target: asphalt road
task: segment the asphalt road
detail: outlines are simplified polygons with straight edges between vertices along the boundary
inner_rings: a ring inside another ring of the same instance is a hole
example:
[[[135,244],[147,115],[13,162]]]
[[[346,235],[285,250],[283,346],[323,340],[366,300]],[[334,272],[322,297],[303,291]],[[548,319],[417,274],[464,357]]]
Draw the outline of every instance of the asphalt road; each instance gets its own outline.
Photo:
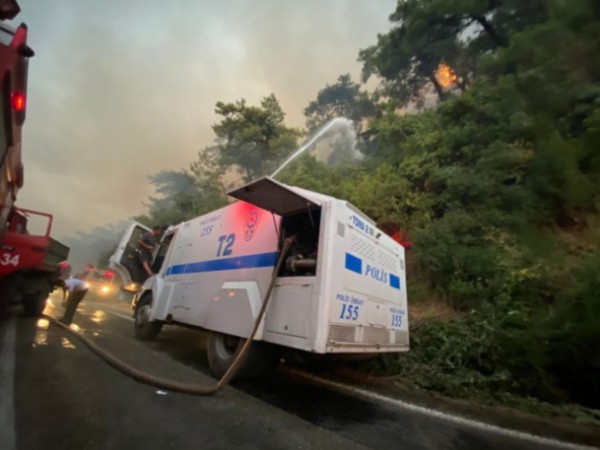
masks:
[[[361,448],[384,449],[523,449],[577,448],[559,443],[517,436],[428,412],[416,411],[373,397],[355,395],[281,371],[267,379],[236,384],[213,397],[197,397],[161,391],[128,378],[109,366],[66,332],[44,319],[30,319],[14,315],[0,320],[0,450],[71,449],[282,449],[348,449]],[[134,338],[131,320],[126,305],[83,301],[74,322],[80,331],[93,338],[100,345],[135,367],[153,374],[182,381],[209,384],[216,382],[208,375],[204,350],[204,335],[194,330],[166,326],[154,343],[142,343]],[[46,312],[57,317],[61,312],[61,308],[51,303]]]

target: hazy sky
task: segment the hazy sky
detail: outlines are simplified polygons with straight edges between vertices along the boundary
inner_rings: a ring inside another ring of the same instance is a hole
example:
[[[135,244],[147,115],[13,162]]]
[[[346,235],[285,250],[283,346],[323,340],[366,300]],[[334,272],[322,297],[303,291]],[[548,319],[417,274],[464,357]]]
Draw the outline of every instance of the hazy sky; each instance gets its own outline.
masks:
[[[56,215],[55,235],[59,237],[128,218],[144,211],[142,203],[153,190],[146,177],[161,170],[185,168],[196,157],[197,151],[213,141],[211,125],[217,120],[213,108],[217,101],[234,101],[243,98],[252,103],[273,92],[287,113],[287,125],[304,126],[303,109],[327,83],[334,83],[340,74],[350,72],[357,80],[359,76],[358,50],[376,42],[376,35],[389,29],[388,17],[393,11],[397,0],[288,0],[205,1],[195,0],[19,0],[23,12],[16,18],[29,26],[29,43],[36,53],[29,66],[28,108],[24,136],[25,186],[18,201],[21,206],[52,212]]]

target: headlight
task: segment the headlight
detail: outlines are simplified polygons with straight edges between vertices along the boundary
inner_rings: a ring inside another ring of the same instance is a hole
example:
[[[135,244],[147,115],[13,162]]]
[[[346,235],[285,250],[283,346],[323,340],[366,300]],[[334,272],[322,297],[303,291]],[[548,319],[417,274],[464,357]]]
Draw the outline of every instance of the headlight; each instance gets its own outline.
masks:
[[[101,289],[102,293],[106,294],[110,292],[110,288],[107,286],[103,286]]]
[[[124,290],[132,292],[138,291],[140,287],[140,284],[134,282],[126,285],[123,289]]]

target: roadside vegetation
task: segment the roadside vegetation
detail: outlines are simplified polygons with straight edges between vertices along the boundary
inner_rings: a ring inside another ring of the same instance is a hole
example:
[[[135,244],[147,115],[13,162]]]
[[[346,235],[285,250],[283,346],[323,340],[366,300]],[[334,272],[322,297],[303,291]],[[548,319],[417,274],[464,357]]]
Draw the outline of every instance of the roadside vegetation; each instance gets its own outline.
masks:
[[[506,404],[538,412],[542,410],[599,423],[600,393],[600,158],[600,3],[593,0],[489,0],[399,0],[389,32],[378,36],[373,46],[359,51],[364,83],[373,77],[379,82],[373,93],[347,75],[324,87],[306,109],[307,131],[286,127],[285,115],[274,95],[266,96],[258,107],[244,101],[216,104],[215,144],[200,151],[188,169],[152,175],[160,197],[148,201],[147,223],[176,223],[226,204],[224,193],[231,180],[242,178],[245,182],[270,173],[296,148],[302,138],[336,116],[354,120],[364,160],[332,167],[305,155],[281,172],[282,181],[347,199],[382,225],[395,227],[411,247],[407,249],[409,304],[421,313],[412,317],[411,350],[408,354],[382,357],[367,367],[374,375],[398,375],[406,384],[452,396]]]

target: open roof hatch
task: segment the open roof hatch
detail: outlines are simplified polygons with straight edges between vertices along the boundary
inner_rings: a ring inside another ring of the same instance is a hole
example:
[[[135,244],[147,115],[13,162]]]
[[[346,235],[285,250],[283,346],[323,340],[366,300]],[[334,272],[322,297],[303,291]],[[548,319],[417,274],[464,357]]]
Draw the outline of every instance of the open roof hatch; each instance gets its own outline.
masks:
[[[320,205],[314,201],[294,191],[289,187],[278,182],[269,177],[265,177],[228,192],[229,196],[245,201],[263,209],[270,211],[281,216],[285,216],[317,207]]]

